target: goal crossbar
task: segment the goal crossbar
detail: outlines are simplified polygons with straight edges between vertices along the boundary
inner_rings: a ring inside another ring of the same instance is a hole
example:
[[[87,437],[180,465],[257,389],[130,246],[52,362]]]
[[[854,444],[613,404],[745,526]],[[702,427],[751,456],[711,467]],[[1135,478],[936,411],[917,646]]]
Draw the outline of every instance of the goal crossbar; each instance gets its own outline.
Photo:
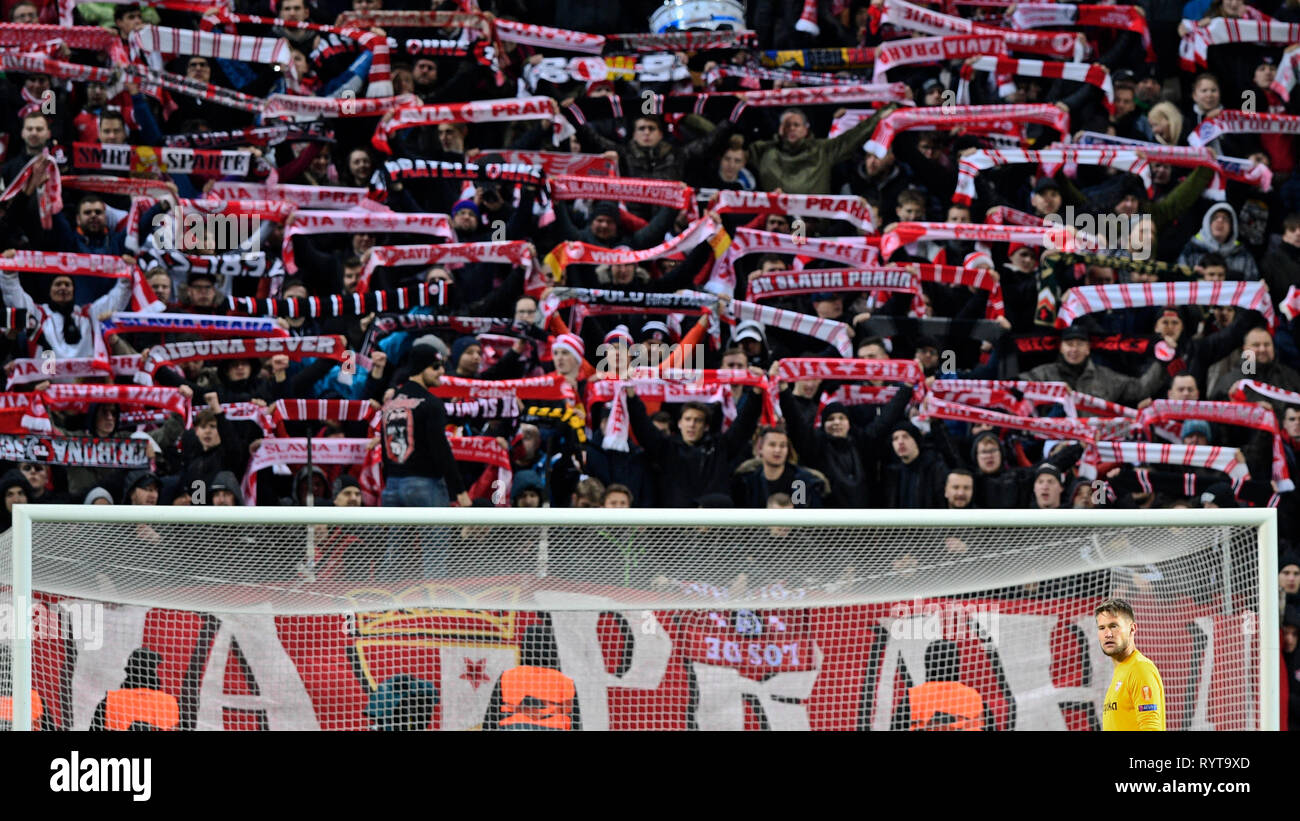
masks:
[[[740,528],[744,529],[783,528],[909,529],[976,528],[1034,529],[1076,527],[1089,529],[1231,527],[1254,529],[1258,543],[1259,659],[1259,727],[1276,730],[1280,718],[1275,689],[1266,684],[1278,680],[1279,622],[1276,606],[1277,515],[1274,509],[1084,510],[750,510],[568,509],[407,508],[175,507],[48,505],[15,505],[14,509],[9,579],[15,603],[30,602],[41,580],[33,578],[33,525],[43,523],[187,524],[228,526],[323,525],[370,527],[497,527]],[[28,693],[32,685],[32,631],[19,629],[12,641],[12,694]],[[30,729],[32,716],[28,698],[12,698],[13,729]]]

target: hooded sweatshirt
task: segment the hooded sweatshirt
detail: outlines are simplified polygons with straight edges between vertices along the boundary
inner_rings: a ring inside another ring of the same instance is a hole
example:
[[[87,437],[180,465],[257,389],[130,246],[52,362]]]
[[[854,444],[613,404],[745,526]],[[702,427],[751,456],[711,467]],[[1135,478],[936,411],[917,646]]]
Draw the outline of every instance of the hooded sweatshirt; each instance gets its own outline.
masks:
[[[1260,279],[1260,273],[1254,257],[1246,247],[1238,241],[1238,219],[1233,206],[1227,203],[1218,203],[1208,209],[1202,220],[1202,227],[1184,249],[1178,260],[1178,265],[1196,266],[1206,254],[1217,253],[1225,259],[1229,272],[1229,279],[1253,281]],[[1210,227],[1213,217],[1220,212],[1226,212],[1231,219],[1232,228],[1228,236],[1222,243],[1214,240]]]

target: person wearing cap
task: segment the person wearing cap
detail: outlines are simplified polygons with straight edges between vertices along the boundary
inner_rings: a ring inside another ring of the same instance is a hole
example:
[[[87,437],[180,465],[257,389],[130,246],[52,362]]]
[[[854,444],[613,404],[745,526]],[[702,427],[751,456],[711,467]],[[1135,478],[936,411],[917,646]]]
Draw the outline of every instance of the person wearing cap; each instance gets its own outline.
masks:
[[[487,240],[488,233],[482,222],[482,214],[478,205],[472,200],[461,200],[451,207],[452,226],[457,242],[475,242]]]
[[[1183,445],[1204,446],[1210,444],[1211,434],[1211,427],[1207,421],[1191,419],[1184,422],[1180,432],[1180,439]]]
[[[175,307],[175,311],[181,313],[208,314],[225,314],[226,310],[220,303],[221,295],[218,289],[216,276],[206,271],[192,271],[187,275],[181,300]]]
[[[238,481],[233,473],[229,471],[221,471],[215,475],[208,485],[208,503],[213,506],[243,506],[243,500]]]
[[[634,251],[652,247],[662,242],[677,217],[677,210],[666,207],[660,208],[642,228],[630,233],[626,232],[617,201],[601,200],[595,202],[590,211],[591,217],[586,227],[579,229],[575,227],[569,203],[556,201],[554,208],[556,219],[552,227],[559,239],[577,241],[612,249],[619,246],[626,246]],[[581,285],[579,281],[588,282],[595,288],[594,273],[582,273],[583,269],[591,271],[591,266],[573,266],[574,274],[566,273],[566,283],[572,279],[574,285]]]
[[[12,527],[13,505],[30,503],[32,492],[31,487],[23,473],[18,470],[9,470],[0,476],[0,498],[3,498],[3,505],[0,509],[0,532],[8,531]]]
[[[1029,507],[1033,509],[1061,509],[1065,487],[1063,474],[1057,466],[1049,462],[1044,462],[1035,467],[1032,491],[1033,495]]]
[[[925,444],[923,435],[909,419],[902,419],[891,425],[889,441],[895,458],[885,467],[883,480],[886,490],[886,507],[915,509],[941,507],[943,503],[943,487],[948,472],[951,468],[960,466],[960,460],[952,449],[944,424],[932,424],[930,437],[934,443],[933,447]]]
[[[110,505],[114,504],[113,496],[110,491],[102,487],[95,487],[88,492],[83,500],[83,504],[90,505]]]
[[[780,398],[782,413],[786,420],[791,445],[805,467],[812,468],[825,475],[829,483],[829,491],[824,501],[826,508],[865,508],[880,504],[883,488],[880,472],[886,455],[880,445],[884,433],[903,417],[913,394],[911,385],[900,385],[897,392],[864,428],[853,425],[846,405],[832,400],[821,411],[821,428],[816,428],[813,424],[817,409],[819,391],[811,385],[799,382],[782,391]]]
[[[151,471],[140,469],[127,474],[123,496],[122,504],[129,505],[157,505],[161,488],[161,482],[158,476]]]
[[[1063,197],[1060,186],[1051,176],[1042,176],[1036,183],[1031,194],[1030,201],[1033,211],[1037,216],[1044,217],[1055,214],[1059,216],[1063,206]]]
[[[332,504],[337,507],[359,507],[364,505],[364,497],[358,479],[350,473],[341,473],[335,480],[332,486],[333,499]]]
[[[1127,376],[1095,363],[1091,359],[1091,346],[1089,333],[1081,325],[1075,324],[1062,330],[1060,347],[1056,361],[1036,367],[1021,375],[1022,380],[1049,382],[1065,382],[1074,390],[1124,405],[1135,406],[1144,399],[1155,396],[1167,377],[1163,362],[1155,361],[1140,378]]]
[[[405,363],[410,374],[382,409],[382,440],[385,483],[380,505],[388,507],[446,507],[453,496],[461,507],[469,507],[471,503],[445,435],[446,417],[442,400],[431,394],[429,389],[440,384],[444,371],[443,359],[432,346],[412,346]]]
[[[1283,605],[1287,607],[1300,606],[1300,553],[1293,549],[1287,549],[1282,551],[1279,557],[1279,591],[1281,595]]]
[[[763,325],[753,320],[742,320],[734,326],[730,343],[741,348],[747,358],[749,366],[761,368],[769,367],[771,363],[771,355],[767,341],[766,333]]]

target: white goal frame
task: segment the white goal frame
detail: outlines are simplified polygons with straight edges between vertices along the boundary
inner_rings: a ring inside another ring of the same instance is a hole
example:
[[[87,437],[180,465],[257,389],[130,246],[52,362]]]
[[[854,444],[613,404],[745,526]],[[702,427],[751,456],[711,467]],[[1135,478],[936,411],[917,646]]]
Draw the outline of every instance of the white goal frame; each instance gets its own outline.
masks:
[[[987,527],[1026,529],[1053,527],[1117,527],[1150,528],[1227,526],[1256,528],[1259,551],[1259,727],[1265,730],[1279,729],[1278,683],[1280,644],[1277,598],[1277,510],[1269,508],[1124,510],[1106,509],[1071,510],[964,510],[825,509],[813,510],[631,508],[627,509],[527,508],[234,507],[66,505],[14,505],[11,568],[14,602],[32,602],[32,525],[38,522],[248,525],[485,526],[784,527],[861,527],[910,528]],[[24,694],[32,688],[33,638],[31,629],[18,629],[12,641],[12,693]],[[14,730],[31,730],[31,700],[16,695],[12,700]],[[1041,573],[1028,575],[1024,581],[1037,580]],[[716,607],[716,603],[701,602],[700,608]],[[545,553],[545,536],[538,552]],[[775,601],[770,607],[790,606]],[[757,602],[745,606],[763,607]]]

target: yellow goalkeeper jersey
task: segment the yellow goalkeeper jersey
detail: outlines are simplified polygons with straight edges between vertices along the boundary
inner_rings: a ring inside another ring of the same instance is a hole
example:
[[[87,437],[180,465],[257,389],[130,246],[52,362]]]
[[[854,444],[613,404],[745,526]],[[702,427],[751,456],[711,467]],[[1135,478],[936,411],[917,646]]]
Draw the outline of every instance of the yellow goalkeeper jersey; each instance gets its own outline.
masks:
[[[1126,659],[1115,666],[1113,676],[1103,700],[1102,731],[1164,731],[1166,727],[1166,714],[1165,695],[1162,681],[1156,666],[1135,648]]]

